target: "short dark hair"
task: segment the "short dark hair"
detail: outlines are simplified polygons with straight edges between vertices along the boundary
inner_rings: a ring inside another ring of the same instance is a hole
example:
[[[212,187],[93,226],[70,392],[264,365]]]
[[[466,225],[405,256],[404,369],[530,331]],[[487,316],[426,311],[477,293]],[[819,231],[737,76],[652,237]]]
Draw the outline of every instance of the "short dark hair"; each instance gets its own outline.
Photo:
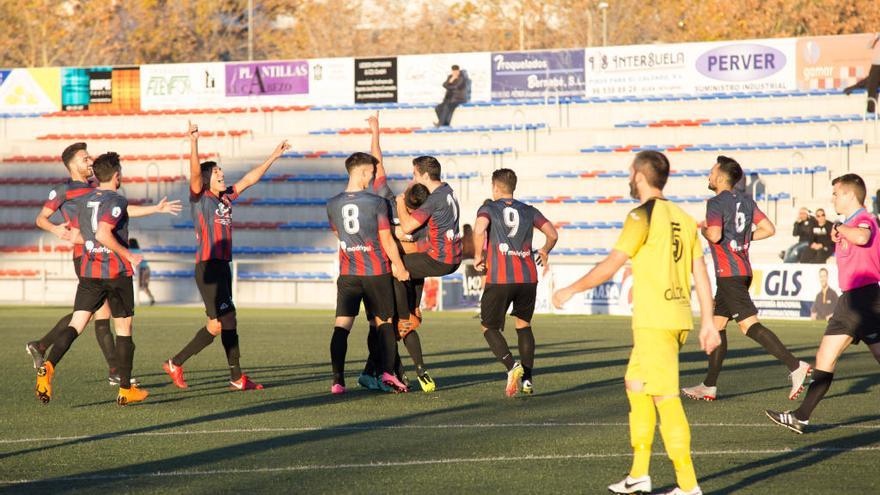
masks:
[[[79,151],[87,149],[87,144],[83,142],[79,142],[72,144],[65,148],[61,155],[64,166],[69,169],[69,164]]]
[[[832,185],[840,184],[852,189],[855,194],[859,204],[864,204],[866,196],[866,186],[864,180],[857,174],[850,173],[837,177],[832,181]]]
[[[492,175],[492,183],[497,185],[504,190],[505,193],[511,194],[515,191],[517,183],[517,177],[514,171],[506,168],[502,168],[494,171]]]
[[[716,162],[719,166],[719,170],[724,174],[731,186],[736,185],[743,178],[743,170],[739,163],[734,159],[724,156],[717,156]]]
[[[421,184],[415,184],[411,185],[405,192],[404,200],[406,208],[413,210],[420,208],[426,200],[430,193],[427,187]]]
[[[419,156],[413,160],[413,164],[420,174],[428,173],[430,180],[440,180],[441,174],[441,166],[438,160],[432,156]]]
[[[99,156],[94,160],[93,169],[95,177],[102,183],[108,182],[112,178],[114,174],[121,171],[120,156],[114,152],[108,152]]]
[[[210,182],[212,170],[219,165],[214,161],[205,161],[200,164],[200,169],[202,182],[203,186],[207,186]]]
[[[132,249],[140,249],[140,247],[137,239],[135,238],[130,238],[129,241],[129,248]]]
[[[355,168],[368,165],[374,167],[379,163],[378,159],[370,154],[362,152],[354,152],[346,159],[345,164],[346,170],[350,175]]]
[[[651,186],[662,190],[667,183],[670,171],[670,166],[668,158],[661,152],[650,150],[646,150],[636,154],[633,164],[635,170],[643,173]]]
[[[822,208],[818,208],[815,212],[815,214],[819,214],[817,213],[822,212],[822,214],[824,214],[826,213],[824,209]]]
[[[819,273],[822,273],[823,271],[827,274],[826,275],[828,274],[828,270],[825,268],[823,267],[819,269]]]
[[[455,64],[456,65],[452,65],[451,70],[460,70],[460,69],[459,65]]]

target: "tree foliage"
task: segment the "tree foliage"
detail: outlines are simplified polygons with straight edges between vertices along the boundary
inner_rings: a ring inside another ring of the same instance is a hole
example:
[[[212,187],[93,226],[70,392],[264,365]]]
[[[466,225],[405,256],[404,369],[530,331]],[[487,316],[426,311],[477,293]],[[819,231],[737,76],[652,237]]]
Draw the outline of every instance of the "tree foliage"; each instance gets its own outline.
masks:
[[[555,48],[599,45],[602,40],[602,13],[594,0],[254,0],[254,59],[272,59]],[[0,0],[0,26],[5,34],[0,41],[0,66],[10,67],[107,65],[236,60],[247,59],[247,0]],[[608,0],[607,23],[609,45],[820,35],[872,32],[880,28],[880,0]]]

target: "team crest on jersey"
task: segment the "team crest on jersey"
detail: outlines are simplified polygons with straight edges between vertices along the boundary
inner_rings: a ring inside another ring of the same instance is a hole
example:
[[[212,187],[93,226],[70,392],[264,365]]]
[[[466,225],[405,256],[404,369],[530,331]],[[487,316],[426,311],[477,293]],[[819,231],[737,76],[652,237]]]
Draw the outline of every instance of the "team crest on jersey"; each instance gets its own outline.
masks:
[[[48,199],[51,200],[55,199],[57,196],[57,191],[53,190],[51,190],[49,194]]]
[[[117,206],[115,208],[114,206],[111,213],[114,218],[118,218],[121,214],[121,208]]]
[[[227,225],[231,224],[231,207],[228,202],[221,200],[215,212],[215,222],[223,225]]]

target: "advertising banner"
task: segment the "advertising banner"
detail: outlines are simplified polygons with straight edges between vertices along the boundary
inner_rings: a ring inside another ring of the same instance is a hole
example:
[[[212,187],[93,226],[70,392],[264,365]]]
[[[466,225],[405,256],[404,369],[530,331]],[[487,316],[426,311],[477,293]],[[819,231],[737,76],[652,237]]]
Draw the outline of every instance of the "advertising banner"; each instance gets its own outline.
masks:
[[[309,93],[309,62],[304,60],[296,61],[273,61],[246,63],[228,63],[225,70],[226,80],[226,96],[234,97],[292,95],[301,95]]]
[[[199,108],[212,108],[230,106],[226,99],[225,72],[225,64],[219,63],[143,65],[140,70],[141,88],[141,105],[144,110]]]
[[[841,294],[837,282],[837,267],[833,264],[781,264],[758,264],[753,266],[753,279],[749,291],[761,317],[774,318],[811,318],[815,301],[821,296],[833,301]],[[550,290],[538,291],[539,308],[546,312],[561,314],[598,314],[631,315],[633,280],[630,266],[617,272],[611,280],[591,290],[574,296],[561,311],[550,307]],[[565,287],[589,271],[594,265],[551,265],[551,273],[554,287]],[[692,291],[692,305],[696,311],[699,305],[695,295]],[[716,277],[710,276],[714,294]],[[709,272],[715,273],[710,261]]]
[[[387,58],[355,59],[354,64],[355,69],[354,76],[354,97],[355,103],[394,103],[398,101],[397,60],[396,56]]]
[[[328,58],[324,59],[309,59],[309,88],[308,103],[318,105],[349,105],[355,102],[351,89],[354,85],[354,58]]]
[[[34,69],[16,69],[0,71],[0,112],[7,113],[31,113],[54,112],[61,109],[61,70],[57,68],[36,68]]]
[[[491,61],[492,78],[491,95],[492,100],[542,98],[558,96],[583,96],[585,91],[584,74],[584,50],[556,50],[554,51],[510,52],[493,53]]]
[[[140,110],[140,74],[139,67],[94,67],[90,68],[62,68],[62,82],[61,89],[63,110],[78,111]]]
[[[795,39],[768,39],[764,40],[673,44],[591,48],[585,50],[586,94],[592,96],[672,94],[678,93],[752,92],[796,89]]]
[[[804,90],[819,89],[844,88],[867,76],[871,63],[871,52],[870,44],[874,37],[871,33],[850,35],[801,38],[797,39],[797,87]]]
[[[445,89],[441,86],[450,74],[452,65],[458,65],[470,81],[470,101],[487,101],[491,99],[491,54],[487,52],[470,53],[398,56],[398,101],[404,103],[440,103],[445,95]]]

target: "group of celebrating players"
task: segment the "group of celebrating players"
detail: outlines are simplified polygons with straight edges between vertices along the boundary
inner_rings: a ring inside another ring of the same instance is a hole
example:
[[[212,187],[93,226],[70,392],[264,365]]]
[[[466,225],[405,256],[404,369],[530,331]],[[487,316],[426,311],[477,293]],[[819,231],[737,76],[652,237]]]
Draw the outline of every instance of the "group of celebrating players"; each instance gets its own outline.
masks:
[[[718,156],[709,176],[709,187],[717,194],[708,201],[705,221],[700,223],[662,195],[671,170],[667,156],[653,150],[636,153],[629,170],[630,195],[642,203],[628,213],[619,239],[609,255],[573,284],[555,291],[551,302],[559,309],[576,294],[605,283],[629,260],[633,275],[633,346],[625,377],[633,461],[627,478],[608,487],[612,493],[650,493],[649,463],[658,413],[662,440],[675,469],[678,486],[669,493],[691,495],[701,494],[690,453],[690,431],[679,394],[678,355],[693,325],[690,287],[694,286],[701,313],[700,346],[708,355],[708,373],[701,385],[680,389],[687,398],[716,400],[717,380],[727,351],[726,324],[733,318],[742,332],[787,366],[791,383],[788,399],[795,400],[809,383],[805,401],[795,411],[765,411],[770,420],[800,434],[830,386],[837,360],[846,348],[863,340],[880,362],[880,245],[877,219],[865,210],[866,183],[856,174],[846,174],[832,181],[834,210],[846,219],[832,230],[842,294],[827,327],[813,366],[796,358],[769,328],[762,324],[748,292],[752,276],[748,253],[750,242],[774,235],[774,226],[753,201],[733,188],[744,173],[734,159]],[[367,341],[369,357],[357,383],[365,388],[400,393],[410,389],[396,345],[401,340],[414,363],[420,389],[429,393],[437,388],[425,366],[418,330],[422,323],[420,304],[425,278],[453,274],[462,262],[462,241],[459,231],[459,205],[451,186],[441,180],[441,165],[436,158],[424,155],[413,160],[413,182],[398,196],[388,186],[379,140],[379,114],[370,115],[371,153],[354,153],[344,161],[350,179],[345,190],[327,201],[328,218],[340,245],[336,313],[330,346],[333,395],[346,393],[345,362],[350,332],[363,302],[369,325]],[[74,244],[74,264],[79,281],[72,313],[64,316],[42,339],[26,344],[37,371],[36,396],[44,403],[51,401],[54,369],[93,316],[96,336],[108,364],[110,384],[119,384],[118,405],[143,401],[148,395],[131,375],[135,347],[131,337],[134,306],[132,275],[142,257],[128,249],[128,218],[161,213],[178,214],[181,202],[163,200],[152,206],[131,205],[118,193],[122,172],[118,154],[108,152],[92,160],[84,143],[75,143],[61,155],[71,179],[51,190],[36,225]],[[481,301],[481,327],[490,350],[507,370],[506,395],[532,394],[535,341],[531,326],[535,306],[539,265],[548,268],[548,257],[559,237],[554,227],[537,209],[514,198],[518,178],[512,169],[498,169],[492,175],[492,197],[479,208],[474,225],[475,268],[487,274]],[[162,365],[176,387],[187,388],[182,365],[220,335],[230,369],[231,390],[263,389],[241,371],[236,317],[232,296],[232,202],[260,179],[289,146],[283,140],[266,161],[228,187],[222,170],[214,161],[198,162],[198,127],[190,123],[190,204],[197,241],[195,279],[206,308],[207,322],[181,350]],[[502,331],[509,308],[516,328],[519,360],[515,360]],[[708,241],[714,262],[717,288],[714,299],[698,233]],[[533,231],[540,230],[547,240],[537,251],[533,245]],[[48,218],[59,209],[65,222],[54,225]],[[109,317],[113,317],[116,337],[110,331]]]

